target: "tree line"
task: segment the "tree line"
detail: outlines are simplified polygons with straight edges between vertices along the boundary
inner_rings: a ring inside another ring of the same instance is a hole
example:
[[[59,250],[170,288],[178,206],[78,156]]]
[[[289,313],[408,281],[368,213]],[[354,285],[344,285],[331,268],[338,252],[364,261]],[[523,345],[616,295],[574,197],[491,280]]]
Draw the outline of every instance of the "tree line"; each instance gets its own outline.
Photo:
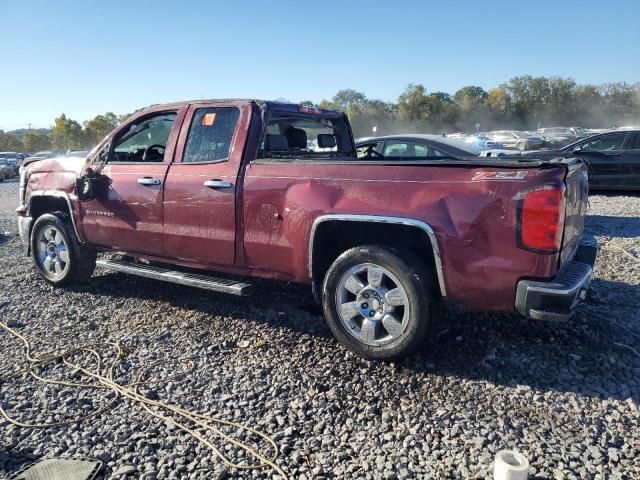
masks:
[[[64,113],[54,119],[54,124],[50,130],[46,129],[27,130],[21,139],[11,132],[4,132],[0,129],[0,151],[34,152],[48,150],[62,151],[90,149],[98,143],[129,115],[118,116],[111,112],[107,112],[82,123],[69,118]]]
[[[376,135],[399,133],[430,133],[487,131],[498,129],[534,130],[546,126],[579,126],[589,128],[607,128],[618,126],[640,124],[640,83],[630,84],[621,82],[598,85],[579,85],[572,78],[516,76],[503,84],[486,91],[482,87],[473,85],[462,87],[453,94],[438,91],[430,92],[423,84],[410,84],[394,103],[367,98],[365,94],[352,89],[339,90],[331,100],[322,100],[318,105],[306,100],[305,104],[344,111],[349,115],[355,137],[372,136],[376,126]],[[83,149],[91,148],[116,127],[127,115],[118,116],[110,111],[81,124],[63,114],[56,118],[51,130],[28,130],[21,141],[10,132],[0,131],[0,151],[25,151]]]
[[[473,85],[462,87],[453,94],[437,91],[430,93],[423,84],[409,85],[395,103],[367,98],[364,93],[349,89],[339,91],[331,100],[323,100],[317,107],[344,110],[349,116],[355,137],[372,136],[374,126],[378,135],[406,132],[411,133],[475,132],[477,123],[480,131],[504,129],[534,130],[540,127],[565,126],[578,126],[588,128],[609,128],[617,126],[640,124],[640,83],[630,84],[621,82],[598,85],[579,85],[572,78],[550,77],[536,77],[525,75],[516,77],[501,85],[486,91],[482,87]]]

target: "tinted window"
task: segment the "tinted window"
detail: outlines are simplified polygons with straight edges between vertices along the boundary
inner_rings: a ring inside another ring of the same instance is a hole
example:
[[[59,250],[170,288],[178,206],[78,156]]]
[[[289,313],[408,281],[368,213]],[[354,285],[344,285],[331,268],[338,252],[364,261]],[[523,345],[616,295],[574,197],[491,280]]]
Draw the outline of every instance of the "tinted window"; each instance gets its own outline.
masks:
[[[184,153],[183,162],[207,162],[223,160],[228,158],[236,124],[239,117],[239,110],[235,108],[200,108],[195,111],[190,128]]]
[[[383,155],[386,157],[398,157],[413,156],[413,149],[409,147],[408,142],[400,141],[387,141],[384,146]],[[408,154],[411,149],[411,155]]]
[[[638,150],[640,150],[640,133],[636,133],[638,134],[635,134],[635,140],[632,148]]]
[[[618,150],[621,150],[627,135],[626,133],[619,133],[617,134],[613,134],[601,136],[586,143],[582,144],[581,149],[586,152],[602,152]]]
[[[114,152],[110,162],[162,162],[164,158],[164,153],[168,139],[174,122],[176,118],[176,113],[162,113],[145,118],[130,125],[118,137],[115,141]]]
[[[428,156],[428,149],[425,144],[412,141],[400,140],[389,140],[385,142],[383,154],[386,157],[401,157],[422,158],[426,158]]]
[[[426,158],[449,157],[449,154],[438,149],[427,143],[407,140],[387,140],[385,144],[383,155],[386,157],[421,158]]]

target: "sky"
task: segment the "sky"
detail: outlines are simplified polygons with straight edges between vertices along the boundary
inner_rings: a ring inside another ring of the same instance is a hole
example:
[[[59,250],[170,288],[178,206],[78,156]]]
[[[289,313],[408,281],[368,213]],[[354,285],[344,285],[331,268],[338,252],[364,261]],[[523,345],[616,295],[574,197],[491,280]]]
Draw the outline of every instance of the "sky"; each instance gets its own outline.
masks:
[[[49,127],[60,113],[81,122],[109,110],[121,115],[151,104],[199,98],[283,98],[294,101],[330,99],[339,89],[352,88],[370,97],[394,102],[408,84],[424,84],[428,91],[454,92],[464,85],[480,85],[487,90],[521,74],[571,77],[579,83],[640,82],[640,0],[538,0],[526,2],[509,0],[441,1],[280,0],[264,1],[148,1],[57,1],[0,0],[0,129]]]

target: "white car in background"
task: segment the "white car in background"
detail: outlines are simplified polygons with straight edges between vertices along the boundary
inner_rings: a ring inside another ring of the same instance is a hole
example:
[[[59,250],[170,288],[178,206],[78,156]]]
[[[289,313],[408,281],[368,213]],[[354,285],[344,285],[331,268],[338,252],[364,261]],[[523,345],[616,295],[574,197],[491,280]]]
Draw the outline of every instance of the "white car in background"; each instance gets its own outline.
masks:
[[[475,145],[481,148],[492,149],[500,149],[502,146],[502,144],[492,139],[485,133],[480,133],[476,134],[469,135],[463,139],[464,142]]]
[[[522,151],[541,148],[544,144],[544,140],[538,136],[531,135],[526,132],[514,130],[504,130],[500,131],[489,132],[489,138],[494,141],[500,143],[505,148],[515,148]]]

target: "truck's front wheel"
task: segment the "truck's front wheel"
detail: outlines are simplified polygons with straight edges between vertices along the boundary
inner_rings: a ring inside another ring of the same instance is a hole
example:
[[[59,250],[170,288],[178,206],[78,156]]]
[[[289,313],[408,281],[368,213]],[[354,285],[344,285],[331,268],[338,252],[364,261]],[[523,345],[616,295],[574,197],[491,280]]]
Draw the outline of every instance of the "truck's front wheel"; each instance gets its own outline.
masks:
[[[44,214],[37,219],[33,227],[31,235],[31,250],[34,263],[38,271],[47,282],[57,286],[64,286],[86,282],[91,276],[96,266],[96,251],[90,247],[83,247],[80,243],[66,214],[60,213],[58,214]]]
[[[323,286],[323,304],[327,321],[335,337],[343,344],[363,357],[375,359],[386,359],[408,355],[417,349],[423,342],[434,316],[434,305],[436,301],[431,278],[423,264],[414,255],[377,246],[359,246],[346,251],[336,259],[327,272]]]

